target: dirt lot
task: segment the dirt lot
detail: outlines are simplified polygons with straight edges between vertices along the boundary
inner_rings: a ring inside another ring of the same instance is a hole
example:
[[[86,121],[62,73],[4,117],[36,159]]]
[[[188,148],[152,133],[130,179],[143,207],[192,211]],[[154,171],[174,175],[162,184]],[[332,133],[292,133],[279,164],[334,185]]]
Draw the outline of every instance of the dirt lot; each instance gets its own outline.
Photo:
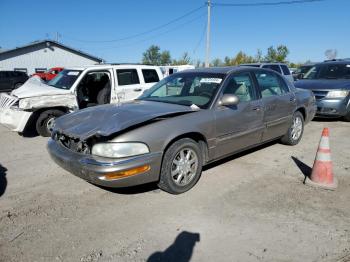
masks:
[[[178,196],[174,196],[158,190],[152,185],[123,190],[108,191],[90,184],[62,170],[51,161],[45,149],[47,139],[39,137],[23,138],[0,127],[0,261],[181,261],[268,261],[350,261],[350,123],[338,122],[314,121],[306,128],[303,140],[298,146],[288,147],[275,143],[225,160],[206,168],[198,184],[189,192]],[[312,166],[321,131],[324,126],[330,127],[332,156],[339,185],[336,191],[325,191],[303,185],[304,176],[301,170],[306,171]]]

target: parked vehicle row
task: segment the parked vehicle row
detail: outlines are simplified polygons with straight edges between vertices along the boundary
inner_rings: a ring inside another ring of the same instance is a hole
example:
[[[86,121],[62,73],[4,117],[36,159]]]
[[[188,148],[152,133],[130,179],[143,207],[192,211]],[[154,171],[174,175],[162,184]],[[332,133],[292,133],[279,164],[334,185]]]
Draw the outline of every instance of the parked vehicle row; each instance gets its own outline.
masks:
[[[117,105],[105,105],[81,110],[58,118],[52,132],[52,138],[48,143],[48,150],[55,162],[63,168],[89,182],[106,187],[123,187],[153,182],[157,182],[160,188],[172,194],[177,194],[185,192],[193,187],[199,179],[204,165],[229,155],[275,139],[280,139],[283,144],[296,145],[302,137],[304,125],[314,117],[316,111],[315,98],[310,90],[296,89],[293,84],[274,71],[260,68],[248,67],[224,67],[216,68],[190,70],[174,74],[164,79],[145,92],[136,100]]]
[[[36,131],[43,136],[49,136],[56,118],[70,112],[100,104],[115,103],[134,99],[142,94],[141,93],[163,78],[162,74],[159,67],[142,65],[119,65],[106,64],[100,65],[75,68],[67,68],[60,72],[57,77],[46,83],[41,82],[31,78],[26,84],[12,92],[12,95],[2,95],[0,98],[0,123],[6,126],[13,131],[21,133],[28,127],[35,126]]]
[[[294,79],[287,65],[283,63],[277,63],[269,62],[263,63],[263,62],[261,63],[255,63],[245,64],[241,64],[241,66],[249,66],[263,68],[270,69],[277,72],[282,75],[287,79],[292,82],[294,81]]]
[[[28,76],[26,73],[19,71],[0,71],[0,93],[3,92],[10,92],[15,89],[20,87],[22,85],[28,80]]]
[[[45,81],[49,81],[56,77],[64,68],[62,67],[54,67],[44,72],[41,72],[33,74],[33,76],[37,76],[41,78],[41,79]]]
[[[296,87],[304,89],[312,90],[316,98],[317,106],[317,116],[322,117],[328,117],[335,118],[343,117],[346,121],[350,121],[350,60],[341,60],[337,61],[331,61],[315,64],[308,72],[304,74],[302,79],[295,82]]]

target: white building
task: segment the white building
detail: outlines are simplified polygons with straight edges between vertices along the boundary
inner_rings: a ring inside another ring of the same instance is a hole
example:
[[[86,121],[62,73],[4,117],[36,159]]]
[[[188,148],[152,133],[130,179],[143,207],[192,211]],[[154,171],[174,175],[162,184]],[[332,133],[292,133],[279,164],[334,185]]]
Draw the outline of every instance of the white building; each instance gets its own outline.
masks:
[[[96,64],[104,62],[102,58],[98,58],[78,50],[72,48],[51,40],[46,40],[42,41],[34,42],[25,46],[19,47],[13,49],[0,52],[0,70],[8,70],[23,71],[30,75],[36,72],[42,71],[54,67],[64,67],[83,66]]]

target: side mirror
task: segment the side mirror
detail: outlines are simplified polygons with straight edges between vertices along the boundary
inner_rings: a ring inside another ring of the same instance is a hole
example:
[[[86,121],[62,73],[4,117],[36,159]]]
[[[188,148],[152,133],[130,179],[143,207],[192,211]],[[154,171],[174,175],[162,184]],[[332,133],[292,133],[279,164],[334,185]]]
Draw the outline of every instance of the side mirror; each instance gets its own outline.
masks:
[[[224,94],[219,103],[219,105],[224,106],[235,106],[240,102],[238,97],[236,95],[228,94]]]

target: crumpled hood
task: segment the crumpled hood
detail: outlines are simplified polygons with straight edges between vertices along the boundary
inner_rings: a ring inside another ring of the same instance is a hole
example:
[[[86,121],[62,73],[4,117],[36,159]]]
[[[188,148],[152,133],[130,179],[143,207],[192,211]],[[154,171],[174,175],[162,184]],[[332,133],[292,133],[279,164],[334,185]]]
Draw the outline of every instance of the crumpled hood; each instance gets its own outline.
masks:
[[[321,89],[328,90],[333,90],[331,89],[337,90],[341,89],[342,90],[350,90],[350,79],[332,79],[334,80],[328,79],[319,79],[315,80],[299,80],[293,83],[298,88],[314,90],[323,90]]]
[[[56,120],[54,132],[59,132],[74,138],[78,138],[81,140],[85,140],[95,135],[102,136],[108,136],[128,128],[159,117],[174,114],[192,112],[198,111],[190,108],[192,107],[157,102],[145,101],[133,101],[120,104],[113,104],[97,106],[78,111],[61,117]]]
[[[43,96],[66,94],[70,93],[70,91],[68,90],[61,89],[50,86],[39,80],[30,78],[29,80],[25,82],[22,86],[14,90],[11,94],[21,99],[24,98]]]

